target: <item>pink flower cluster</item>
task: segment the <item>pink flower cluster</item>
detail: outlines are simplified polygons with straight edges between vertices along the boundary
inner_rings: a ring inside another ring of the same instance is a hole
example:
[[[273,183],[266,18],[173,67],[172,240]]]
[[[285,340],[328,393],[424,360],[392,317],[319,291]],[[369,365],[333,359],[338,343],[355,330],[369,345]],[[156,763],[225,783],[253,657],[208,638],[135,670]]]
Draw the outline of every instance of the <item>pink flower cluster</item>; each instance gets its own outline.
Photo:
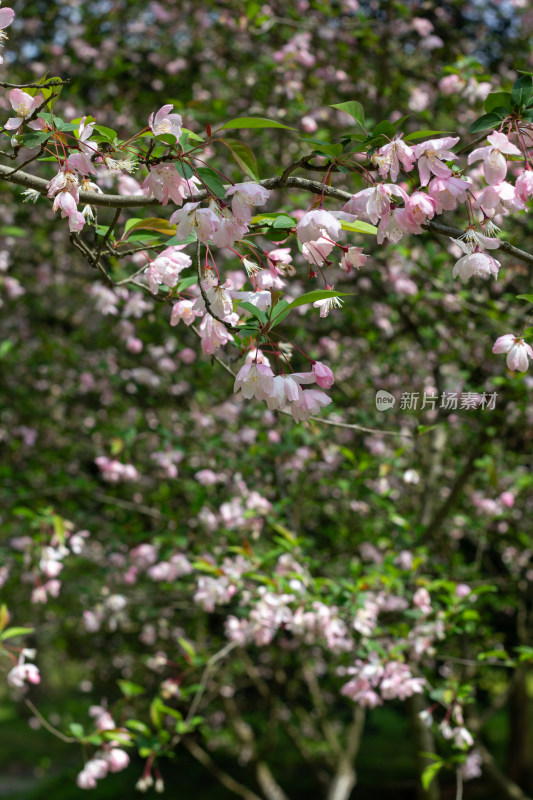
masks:
[[[244,398],[249,399],[253,397],[259,400],[265,400],[269,409],[290,410],[296,422],[307,419],[312,415],[318,413],[322,407],[326,406],[332,401],[324,392],[314,389],[301,389],[302,385],[316,383],[319,387],[329,389],[335,380],[332,371],[325,365],[320,362],[313,362],[312,372],[275,376],[268,364],[256,361],[243,365],[237,375],[234,386],[234,393],[240,392]]]
[[[357,660],[353,667],[347,668],[347,673],[354,677],[341,688],[341,693],[363,707],[374,707],[382,704],[384,700],[390,700],[397,699],[404,700],[413,695],[424,691],[425,679],[414,677],[408,665],[398,661],[388,661],[384,666],[377,659],[372,661]]]

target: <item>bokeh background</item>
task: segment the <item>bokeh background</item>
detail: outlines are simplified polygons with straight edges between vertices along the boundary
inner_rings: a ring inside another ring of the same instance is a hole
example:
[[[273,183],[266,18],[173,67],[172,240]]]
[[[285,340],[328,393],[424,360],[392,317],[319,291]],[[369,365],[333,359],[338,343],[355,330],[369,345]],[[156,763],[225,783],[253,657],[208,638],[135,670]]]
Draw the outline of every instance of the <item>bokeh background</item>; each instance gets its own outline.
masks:
[[[222,619],[205,620],[185,592],[144,582],[125,590],[116,580],[128,548],[146,541],[209,552],[250,541],[267,553],[280,529],[305,539],[308,554],[332,581],[350,559],[358,564],[358,579],[378,568],[383,555],[410,549],[424,554],[434,577],[492,585],[469,629],[465,621],[446,668],[460,670],[459,681],[477,680],[476,703],[489,719],[481,734],[500,768],[527,792],[533,790],[529,668],[486,667],[479,680],[468,673],[472,652],[527,647],[531,639],[532,379],[506,373],[502,358],[490,355],[494,339],[523,325],[523,308],[514,297],[530,288],[530,269],[507,257],[498,283],[462,286],[453,280],[447,243],[429,234],[379,249],[368,238],[356,240],[373,257],[357,275],[345,276],[335,286],[357,295],[326,320],[305,314],[287,322],[287,337],[336,368],[337,379],[330,418],[406,434],[392,437],[311,423],[302,425],[232,398],[232,380],[215,362],[200,355],[194,335],[168,326],[168,310],[131,290],[112,297],[70,245],[66,229],[44,202],[21,206],[20,190],[4,184],[0,201],[0,502],[2,593],[18,624],[33,623],[43,681],[30,695],[46,719],[62,730],[87,716],[89,705],[118,698],[117,676],[149,685],[159,679],[147,662],[161,649],[171,652],[179,633],[193,625],[199,637],[222,635]],[[357,0],[280,2],[33,1],[11,3],[17,15],[4,48],[3,74],[8,82],[27,82],[47,74],[70,78],[55,107],[67,121],[88,113],[125,135],[146,125],[148,115],[168,101],[183,117],[185,126],[198,133],[238,115],[271,117],[297,129],[241,132],[240,138],[253,147],[262,179],[310,150],[306,138],[330,141],[347,129],[347,117],[329,105],[357,98],[371,124],[410,115],[404,130],[468,131],[488,92],[510,87],[519,70],[531,70],[530,41],[533,18],[527,2],[385,2]],[[4,687],[0,688],[0,798],[34,800],[84,797],[74,782],[81,765],[79,748],[57,740]],[[410,711],[395,702],[369,712],[356,766],[359,780],[352,796],[412,798],[420,791]],[[225,666],[227,683],[243,687],[243,709],[291,799],[314,797],[321,792],[322,743],[312,741],[314,771],[276,728],[271,695],[265,704],[247,684],[238,659]],[[23,554],[10,545],[14,537],[43,535],[58,515],[91,534],[91,558],[70,564],[59,598],[33,605]],[[376,411],[375,390],[499,392],[493,412]],[[233,796],[182,749],[162,767],[170,796]],[[222,767],[245,780],[249,764],[215,712],[210,722],[213,753]],[[111,594],[128,594],[129,618],[87,634],[82,616]],[[131,797],[142,764],[98,783],[94,798]],[[94,462],[102,454],[136,465],[137,480],[109,485]],[[525,214],[505,221],[508,238],[527,251],[531,226]],[[305,710],[292,654],[281,655],[291,703]],[[465,786],[465,798],[506,797],[488,776]],[[310,198],[293,192],[276,198],[271,207],[289,212],[308,207]],[[345,721],[347,701],[329,690],[324,677],[330,719]],[[235,180],[243,180],[238,168],[217,150],[210,160]],[[455,797],[454,777],[442,777],[442,797]],[[124,344],[131,335],[143,341],[142,353],[130,353]],[[296,260],[296,280],[307,286],[305,264]],[[262,665],[273,673],[277,656],[265,654]],[[512,509],[498,501],[505,490],[514,494]],[[212,470],[215,482],[197,480],[199,470]],[[359,189],[341,174],[335,185]],[[241,362],[230,349],[224,358],[233,366]],[[40,175],[52,174],[53,165],[42,164]],[[0,99],[7,118],[7,89]]]

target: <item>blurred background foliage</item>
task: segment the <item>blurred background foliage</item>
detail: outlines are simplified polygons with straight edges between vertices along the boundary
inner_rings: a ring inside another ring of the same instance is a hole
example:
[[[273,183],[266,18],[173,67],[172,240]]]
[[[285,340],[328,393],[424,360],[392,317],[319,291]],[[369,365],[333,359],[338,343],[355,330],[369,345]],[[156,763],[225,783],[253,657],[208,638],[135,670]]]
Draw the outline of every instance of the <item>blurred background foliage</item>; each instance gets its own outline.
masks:
[[[283,332],[313,356],[335,365],[334,407],[330,418],[404,434],[389,437],[312,423],[295,426],[290,419],[231,399],[232,379],[208,358],[189,356],[197,341],[188,330],[168,328],[168,310],[152,303],[140,319],[130,317],[144,352],[129,354],[123,345],[123,314],[102,315],[95,307],[95,275],[70,247],[65,227],[43,204],[20,206],[19,189],[3,186],[0,232],[6,268],[0,275],[0,477],[1,555],[11,564],[10,538],[42,531],[38,515],[56,513],[85,529],[107,554],[148,541],[220,552],[249,538],[268,552],[280,524],[305,541],[306,550],[332,579],[353,559],[364,572],[361,544],[370,542],[381,552],[408,549],[425,554],[434,576],[497,587],[482,601],[480,621],[457,643],[456,657],[492,647],[508,649],[531,642],[532,379],[510,375],[490,351],[496,337],[522,326],[523,308],[514,296],[530,288],[529,270],[506,256],[499,282],[461,286],[451,279],[451,259],[444,242],[428,234],[377,250],[369,238],[353,241],[373,256],[364,269],[335,285],[357,295],[324,321],[308,314],[287,322]],[[36,80],[46,73],[69,78],[56,107],[67,120],[88,114],[126,134],[146,124],[148,114],[170,101],[197,133],[237,115],[263,115],[286,122],[298,131],[243,132],[240,137],[254,148],[261,178],[279,174],[283,165],[309,151],[305,137],[331,141],[346,129],[347,117],[328,106],[350,99],[360,100],[371,123],[411,114],[404,128],[466,132],[488,90],[509,87],[520,69],[530,70],[531,10],[519,2],[356,2],[269,2],[36,1],[12,2],[17,15],[4,52],[4,75],[9,82]],[[61,728],[86,715],[89,704],[117,698],[116,679],[159,647],[141,645],[136,627],[86,635],[79,620],[102,587],[107,563],[72,564],[59,598],[42,607],[29,604],[30,588],[12,576],[1,591],[18,624],[36,624],[43,683],[30,694],[45,716]],[[81,764],[79,750],[28,726],[29,710],[0,694],[0,795],[7,798],[82,797],[73,780]],[[417,789],[414,747],[402,704],[394,703],[370,712],[357,764],[358,782],[353,797],[413,797]],[[530,678],[525,671],[485,667],[475,701],[483,711],[504,690],[511,699],[493,716],[482,736],[512,778],[531,791]],[[378,390],[499,392],[495,411],[375,411],[374,394]],[[142,584],[132,593],[139,625],[171,613],[178,626],[207,624],[183,597]],[[215,532],[202,524],[202,508],[217,514],[223,503],[241,492],[243,484],[269,500],[272,510],[235,530],[219,521]],[[222,800],[231,795],[181,750],[163,773],[169,791],[188,797],[200,791]],[[317,780],[280,735],[268,744],[278,777],[294,800],[317,794]],[[138,482],[107,485],[94,461],[108,454],[138,467]],[[136,768],[103,780],[92,795],[101,798],[133,793]],[[504,221],[509,239],[527,250],[531,224],[522,216]],[[245,711],[259,735],[266,735],[266,711],[251,694]],[[276,210],[307,209],[311,199],[297,193],[272,200]],[[516,495],[513,509],[484,510],[478,498],[496,499],[506,489]],[[495,797],[489,781],[477,781],[465,788],[465,797]],[[218,762],[238,775],[247,771],[222,746]],[[216,486],[201,485],[194,475],[207,467],[224,477]],[[210,162],[240,180],[239,170],[217,151]],[[164,452],[179,465],[177,477],[152,455]],[[456,75],[455,92],[442,91],[442,79]],[[344,176],[335,176],[335,185],[359,189]],[[331,705],[331,715],[344,714],[339,696]],[[297,279],[305,283],[306,267],[297,261]],[[231,365],[240,355],[230,349],[224,357]],[[473,680],[466,667],[459,680]],[[7,114],[7,91],[0,101]]]

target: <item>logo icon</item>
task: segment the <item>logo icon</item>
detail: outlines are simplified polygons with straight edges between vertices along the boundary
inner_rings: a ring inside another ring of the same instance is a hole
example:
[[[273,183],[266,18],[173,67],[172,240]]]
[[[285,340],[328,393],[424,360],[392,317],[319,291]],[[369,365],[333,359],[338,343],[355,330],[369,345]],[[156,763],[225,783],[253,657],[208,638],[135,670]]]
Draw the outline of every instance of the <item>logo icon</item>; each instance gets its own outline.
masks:
[[[393,395],[388,392],[384,390],[378,390],[375,397],[375,402],[377,410],[382,411],[387,411],[391,409],[395,404],[395,399]]]

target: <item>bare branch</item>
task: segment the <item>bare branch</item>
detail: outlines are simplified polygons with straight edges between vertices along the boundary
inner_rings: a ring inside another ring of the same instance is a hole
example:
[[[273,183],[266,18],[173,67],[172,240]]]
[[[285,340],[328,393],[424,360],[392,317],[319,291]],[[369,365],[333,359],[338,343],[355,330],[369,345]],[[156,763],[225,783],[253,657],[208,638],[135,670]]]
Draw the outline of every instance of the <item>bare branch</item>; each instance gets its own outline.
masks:
[[[192,739],[184,739],[182,742],[184,747],[190,752],[193,757],[213,774],[222,785],[245,800],[263,800],[257,794],[247,787],[237,781],[231,776],[219,767],[212,759],[209,754]]]
[[[7,88],[18,88],[22,89],[27,88],[37,88],[42,89],[66,85],[70,83],[70,79],[52,78],[42,83],[36,83],[36,82],[21,84],[16,84],[0,81],[0,87]],[[46,99],[48,103],[50,98]]]

